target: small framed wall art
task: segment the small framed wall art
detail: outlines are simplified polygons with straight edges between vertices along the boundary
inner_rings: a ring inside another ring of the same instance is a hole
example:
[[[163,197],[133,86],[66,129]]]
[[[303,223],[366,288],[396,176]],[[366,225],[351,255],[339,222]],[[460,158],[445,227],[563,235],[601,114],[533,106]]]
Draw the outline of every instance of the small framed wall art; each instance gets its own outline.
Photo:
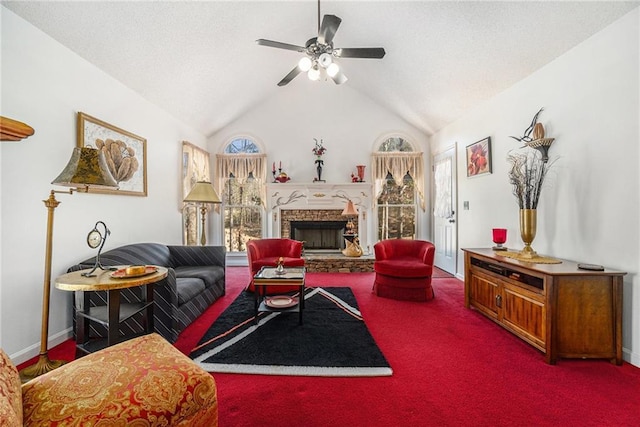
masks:
[[[91,189],[90,192],[94,192],[140,196],[147,196],[147,170],[146,139],[90,116],[81,112],[77,112],[77,145],[81,147],[85,146],[100,149],[104,153],[109,169],[119,186],[118,190],[111,190]]]
[[[491,160],[491,137],[487,137],[483,139],[467,146],[466,151],[467,177],[472,177],[492,173]]]

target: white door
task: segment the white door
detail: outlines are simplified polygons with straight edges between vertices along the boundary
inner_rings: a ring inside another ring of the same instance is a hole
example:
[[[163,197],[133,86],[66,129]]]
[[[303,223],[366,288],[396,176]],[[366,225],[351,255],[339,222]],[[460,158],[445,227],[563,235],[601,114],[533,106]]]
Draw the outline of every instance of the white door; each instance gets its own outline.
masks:
[[[433,157],[433,213],[435,256],[435,266],[452,274],[456,275],[457,253],[457,227],[456,220],[457,216],[456,193],[456,163],[455,159],[456,151],[455,146]]]

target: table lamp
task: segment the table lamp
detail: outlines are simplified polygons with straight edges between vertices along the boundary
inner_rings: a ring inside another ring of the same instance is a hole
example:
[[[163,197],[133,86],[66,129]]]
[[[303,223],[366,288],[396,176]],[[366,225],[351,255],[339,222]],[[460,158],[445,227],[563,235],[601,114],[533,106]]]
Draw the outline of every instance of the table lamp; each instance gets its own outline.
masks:
[[[52,253],[53,228],[54,210],[61,203],[55,198],[55,193],[64,193],[71,194],[75,191],[80,192],[88,192],[89,188],[94,187],[109,189],[117,189],[118,185],[109,170],[103,153],[98,149],[87,147],[75,147],[68,163],[58,177],[53,180],[51,184],[72,187],[67,191],[51,190],[49,198],[43,201],[48,210],[44,278],[43,291],[41,341],[39,357],[37,363],[21,370],[20,375],[22,381],[24,382],[50,371],[62,365],[64,361],[51,361],[48,356],[48,333]]]
[[[205,223],[206,213],[206,204],[216,204],[221,202],[215,190],[210,182],[202,181],[198,181],[192,188],[188,195],[184,198],[183,202],[192,202],[201,203],[201,219],[202,223],[201,244],[203,247],[206,243]]]
[[[346,232],[345,234],[353,235],[357,234],[356,231],[356,227],[353,221],[354,218],[358,216],[358,212],[355,207],[352,201],[348,200],[346,206],[341,214],[343,216],[347,217]]]

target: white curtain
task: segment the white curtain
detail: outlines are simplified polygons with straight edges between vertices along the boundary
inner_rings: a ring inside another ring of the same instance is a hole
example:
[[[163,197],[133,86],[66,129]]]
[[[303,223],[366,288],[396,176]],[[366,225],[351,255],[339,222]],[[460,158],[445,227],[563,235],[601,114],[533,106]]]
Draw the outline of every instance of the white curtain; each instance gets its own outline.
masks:
[[[266,189],[267,175],[266,154],[216,154],[216,171],[218,190],[218,194],[224,195],[227,183],[231,173],[239,183],[244,183],[251,173],[260,184],[262,204],[266,206]]]
[[[386,153],[374,153],[372,156],[372,173],[374,177],[376,200],[380,195],[388,173],[392,175],[396,184],[401,185],[404,177],[408,173],[413,178],[415,187],[417,194],[420,207],[424,212],[425,208],[424,187],[424,170],[423,153],[407,152],[390,152]]]

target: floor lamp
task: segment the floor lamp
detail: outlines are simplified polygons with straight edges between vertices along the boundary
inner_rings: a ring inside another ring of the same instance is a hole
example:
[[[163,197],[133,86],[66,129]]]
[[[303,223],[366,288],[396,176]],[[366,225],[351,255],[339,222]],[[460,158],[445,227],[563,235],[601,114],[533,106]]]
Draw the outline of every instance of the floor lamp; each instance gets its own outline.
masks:
[[[55,198],[55,193],[87,192],[91,187],[117,189],[118,185],[109,171],[105,158],[102,152],[94,148],[76,146],[67,165],[60,175],[51,184],[72,187],[67,191],[51,190],[49,197],[44,203],[48,211],[44,277],[43,290],[41,340],[39,357],[37,363],[21,370],[20,375],[22,383],[57,368],[66,362],[58,360],[51,361],[48,356],[48,335],[51,273],[53,229],[54,210],[61,203]]]
[[[205,223],[207,209],[206,204],[216,204],[221,202],[215,190],[210,182],[202,181],[198,181],[192,188],[188,195],[184,198],[183,202],[192,202],[201,203],[201,219],[202,223],[201,242],[202,247],[206,244]]]

